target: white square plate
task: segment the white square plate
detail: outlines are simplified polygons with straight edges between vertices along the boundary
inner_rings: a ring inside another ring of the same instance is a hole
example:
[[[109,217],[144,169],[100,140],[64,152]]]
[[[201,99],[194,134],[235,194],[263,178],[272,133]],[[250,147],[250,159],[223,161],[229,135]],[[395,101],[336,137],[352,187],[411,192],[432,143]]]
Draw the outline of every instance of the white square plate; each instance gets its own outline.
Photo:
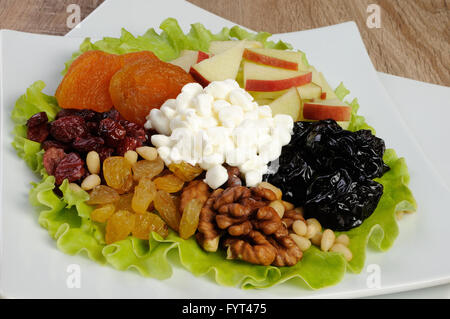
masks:
[[[450,282],[450,257],[444,235],[450,222],[450,215],[444,201],[450,194],[412,136],[380,82],[367,54],[355,23],[346,23],[337,26],[275,36],[305,51],[311,63],[326,75],[334,87],[342,80],[360,100],[361,108],[360,112],[377,130],[378,135],[384,138],[388,147],[395,148],[398,154],[405,157],[410,168],[411,186],[419,205],[419,212],[400,221],[400,234],[393,248],[385,253],[368,251],[366,265],[377,264],[381,267],[381,289],[368,289],[366,282],[368,274],[365,269],[359,276],[348,273],[342,282],[336,286],[317,291],[306,290],[289,283],[262,290],[245,291],[235,288],[218,286],[209,278],[195,277],[183,269],[175,267],[173,278],[163,281],[144,278],[131,271],[121,272],[108,267],[100,266],[82,256],[69,256],[59,252],[47,232],[38,225],[36,213],[28,203],[29,182],[35,179],[11,147],[13,125],[9,119],[15,101],[32,82],[43,79],[47,84],[46,93],[53,94],[61,78],[60,73],[64,63],[78,47],[83,39],[37,35],[2,30],[1,37],[1,166],[1,253],[0,284],[1,294],[6,297],[50,297],[85,298],[98,297],[143,298],[281,298],[304,297],[357,297],[382,294],[442,284]],[[190,5],[184,3],[174,10],[174,0],[156,10],[146,11],[152,15],[143,21],[139,19],[127,19],[140,22],[139,27],[122,24],[135,33],[142,33],[150,26],[156,27],[168,16],[176,16],[185,30],[189,23],[200,21],[214,31],[231,24],[222,19],[201,19],[193,12],[187,15]],[[79,264],[81,271],[81,288],[67,289],[66,281],[68,276],[67,267],[72,264]],[[120,24],[120,17],[137,11],[133,4],[128,10],[110,12],[112,21]],[[107,35],[118,35],[119,29],[109,27],[105,34],[92,34],[96,36]],[[432,129],[433,123],[423,123]]]

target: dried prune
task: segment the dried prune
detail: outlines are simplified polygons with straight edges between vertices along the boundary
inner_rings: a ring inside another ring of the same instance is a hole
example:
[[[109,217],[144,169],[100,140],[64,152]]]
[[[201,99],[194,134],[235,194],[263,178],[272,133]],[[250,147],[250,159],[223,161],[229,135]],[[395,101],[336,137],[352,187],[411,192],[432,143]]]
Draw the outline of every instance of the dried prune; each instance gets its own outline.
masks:
[[[91,137],[82,138],[84,137],[78,137],[73,141],[72,146],[74,149],[80,152],[89,152],[94,150],[98,150],[101,146],[103,146],[104,142],[103,138],[90,136]]]
[[[49,175],[54,175],[56,168],[60,162],[66,155],[62,148],[58,148],[52,147],[48,149],[44,152],[43,159],[43,165]]]
[[[99,135],[106,139],[105,140],[107,145],[113,147],[118,147],[119,143],[126,135],[126,130],[119,122],[114,120],[110,118],[106,118],[101,120],[99,124],[99,129],[98,127]]]
[[[289,144],[283,147],[281,157],[269,164],[269,173],[265,175],[264,179],[282,190],[284,199],[300,207],[305,206],[305,218],[315,217],[326,227],[336,230],[348,230],[361,224],[363,220],[370,216],[376,208],[383,191],[383,187],[372,179],[383,175],[389,168],[383,161],[383,156],[385,149],[384,141],[366,130],[352,132],[344,130],[333,120],[325,120],[316,122],[296,122],[294,126],[294,133]]]
[[[68,143],[73,141],[77,137],[83,137],[87,136],[88,129],[84,120],[81,116],[75,115],[68,116],[62,117],[56,120],[51,123],[50,133],[56,140],[64,143]]]
[[[57,186],[63,183],[64,179],[68,179],[69,182],[73,182],[78,180],[84,176],[86,172],[84,166],[84,162],[81,158],[77,153],[69,153],[59,162],[54,172],[56,182]]]

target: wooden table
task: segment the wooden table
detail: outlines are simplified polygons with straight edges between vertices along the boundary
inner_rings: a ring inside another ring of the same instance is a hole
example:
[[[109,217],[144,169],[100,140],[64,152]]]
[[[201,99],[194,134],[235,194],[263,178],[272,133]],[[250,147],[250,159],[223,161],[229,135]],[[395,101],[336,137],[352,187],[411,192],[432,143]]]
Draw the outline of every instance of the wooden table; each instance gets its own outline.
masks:
[[[442,85],[450,86],[450,0],[189,0],[190,2],[227,19],[254,30],[261,30],[273,33],[296,31],[320,27],[353,20],[357,23],[370,56],[377,70],[387,73]],[[63,35],[70,30],[66,25],[68,14],[65,9],[70,3],[78,4],[81,9],[81,18],[85,17],[104,0],[0,0],[0,28],[4,28],[37,33]],[[368,28],[367,19],[375,12],[367,12],[369,4],[378,4],[381,14],[381,28]]]

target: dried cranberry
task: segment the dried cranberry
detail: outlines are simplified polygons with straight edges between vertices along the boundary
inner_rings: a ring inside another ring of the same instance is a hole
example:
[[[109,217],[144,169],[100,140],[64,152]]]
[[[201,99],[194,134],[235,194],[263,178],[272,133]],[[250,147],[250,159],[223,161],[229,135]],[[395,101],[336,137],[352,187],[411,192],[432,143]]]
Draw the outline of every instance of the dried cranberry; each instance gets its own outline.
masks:
[[[72,146],[74,149],[80,152],[89,152],[95,150],[96,150],[100,147],[103,146],[104,142],[103,138],[99,137],[94,137],[90,136],[92,137],[85,137],[87,138],[79,137],[78,137],[73,141]]]
[[[96,112],[91,110],[79,110],[77,114],[78,115],[82,117],[86,122],[91,121],[96,121],[100,120],[100,116],[99,113]]]
[[[35,114],[29,118],[26,124],[27,128],[36,127],[36,126],[40,126],[43,124],[49,123],[48,122],[48,117],[46,113],[44,112],[40,112]]]
[[[99,123],[97,122],[87,122],[86,124],[88,128],[89,133],[93,135],[97,135],[98,133]]]
[[[83,177],[85,174],[84,162],[81,158],[77,153],[69,153],[59,162],[54,172],[55,179],[58,186],[67,178],[70,183],[76,181]]]
[[[120,114],[116,109],[111,109],[110,111],[102,113],[102,115],[103,119],[108,118],[113,119],[115,121],[119,121],[123,119]]]
[[[99,128],[99,135],[105,138],[107,146],[118,147],[119,143],[126,135],[126,130],[119,122],[109,118],[106,118],[100,121]]]
[[[64,150],[67,151],[71,149],[71,146],[67,144],[53,140],[45,140],[41,145],[44,150],[47,150],[52,147],[59,148]]]
[[[43,157],[43,165],[49,175],[54,175],[56,167],[57,167],[60,162],[66,155],[64,151],[60,148],[50,147],[52,148],[47,149],[44,154]]]
[[[48,125],[47,123],[44,123],[37,126],[29,127],[27,131],[27,139],[40,143],[41,143],[46,140],[49,134],[49,130]]]
[[[147,140],[145,131],[143,126],[141,126],[141,125],[124,120],[119,122],[121,123],[121,124],[125,129],[127,133],[127,136],[133,137],[140,141],[142,143],[143,143]]]
[[[105,159],[109,157],[113,154],[114,150],[113,148],[108,148],[110,147],[102,146],[104,147],[99,147],[97,151],[99,155],[99,156],[102,163]]]
[[[138,147],[142,146],[142,143],[137,139],[136,138],[127,136],[122,140],[116,150],[117,155],[123,156],[128,150],[134,150]]]
[[[68,116],[62,117],[52,122],[50,132],[53,137],[57,140],[61,142],[67,143],[73,141],[77,137],[83,137],[87,136],[88,129],[86,124],[84,120],[81,116],[75,115],[70,115]]]

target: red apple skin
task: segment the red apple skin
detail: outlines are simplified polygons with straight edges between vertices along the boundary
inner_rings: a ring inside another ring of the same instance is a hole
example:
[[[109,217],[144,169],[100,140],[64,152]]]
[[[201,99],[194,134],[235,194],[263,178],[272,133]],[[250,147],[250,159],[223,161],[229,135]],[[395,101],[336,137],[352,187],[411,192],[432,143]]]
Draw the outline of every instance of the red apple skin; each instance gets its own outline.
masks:
[[[189,72],[194,79],[195,80],[204,87],[205,87],[210,84],[210,81],[205,78],[193,67],[191,67]]]
[[[310,83],[312,80],[312,72],[296,77],[280,80],[255,80],[247,79],[245,85],[245,90],[249,91],[264,92],[268,92],[279,91],[287,89],[298,86],[304,85]]]
[[[325,92],[323,92],[320,97],[321,100],[325,100],[327,96],[327,93]]]
[[[202,51],[198,51],[198,58],[196,63],[198,63],[204,60],[209,58],[210,57],[209,54],[206,53]]]
[[[303,108],[303,118],[309,120],[323,120],[332,119],[336,121],[351,121],[351,107],[343,106],[329,106],[320,104],[304,103]]]
[[[260,54],[247,49],[245,49],[243,54],[243,58],[254,62],[281,68],[286,69],[298,71],[298,64],[294,62],[287,61],[272,57]]]

